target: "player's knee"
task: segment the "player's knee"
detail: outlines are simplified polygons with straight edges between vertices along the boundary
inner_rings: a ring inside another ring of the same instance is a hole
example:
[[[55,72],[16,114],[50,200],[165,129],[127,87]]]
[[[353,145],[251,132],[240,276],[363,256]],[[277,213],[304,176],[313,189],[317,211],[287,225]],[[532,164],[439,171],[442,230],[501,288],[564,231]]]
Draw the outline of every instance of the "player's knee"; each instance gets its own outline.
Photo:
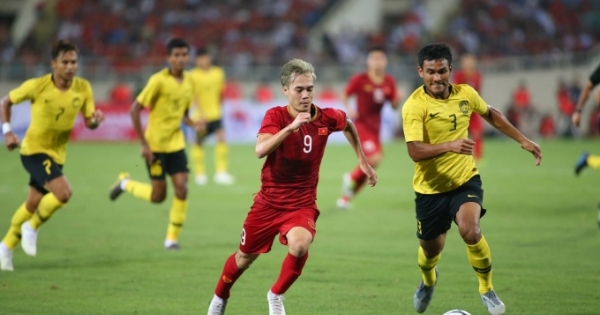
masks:
[[[238,268],[244,270],[249,268],[259,255],[257,254],[247,254],[240,251],[237,251],[235,256],[236,264]]]
[[[59,202],[65,204],[68,202],[72,195],[72,192],[70,188],[64,188],[56,192],[54,192],[55,196]]]
[[[478,243],[482,237],[480,227],[477,225],[473,224],[471,225],[467,225],[459,227],[459,231],[461,236],[466,244],[473,245]]]
[[[372,167],[376,167],[381,163],[382,159],[382,155],[378,153],[379,154],[375,154],[367,158],[369,163]]]
[[[151,202],[154,203],[161,203],[165,200],[166,196],[166,192],[162,191],[154,191],[153,189],[151,196]]]
[[[289,253],[293,255],[294,256],[299,257],[303,256],[308,252],[312,239],[313,238],[303,238],[301,239],[297,239],[291,242],[288,242]]]
[[[182,200],[186,200],[188,191],[187,185],[183,185],[182,187],[175,187],[175,195],[178,199]]]

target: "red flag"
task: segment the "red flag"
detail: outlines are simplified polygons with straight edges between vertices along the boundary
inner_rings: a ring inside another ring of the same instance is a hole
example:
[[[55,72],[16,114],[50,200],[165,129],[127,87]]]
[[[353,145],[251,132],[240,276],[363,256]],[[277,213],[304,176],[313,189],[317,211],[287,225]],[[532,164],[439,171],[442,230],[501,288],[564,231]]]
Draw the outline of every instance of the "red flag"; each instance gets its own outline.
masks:
[[[321,135],[327,135],[328,133],[327,127],[323,127],[318,129],[318,134]]]

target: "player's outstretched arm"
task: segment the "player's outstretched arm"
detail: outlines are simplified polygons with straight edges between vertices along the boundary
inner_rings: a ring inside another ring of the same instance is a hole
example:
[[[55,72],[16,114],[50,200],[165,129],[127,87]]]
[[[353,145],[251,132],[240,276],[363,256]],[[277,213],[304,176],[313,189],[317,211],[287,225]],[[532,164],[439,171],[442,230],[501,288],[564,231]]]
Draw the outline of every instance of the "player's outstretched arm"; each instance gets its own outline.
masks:
[[[536,160],[536,165],[540,165],[542,157],[541,147],[535,143],[530,140],[526,137],[508,121],[504,115],[500,111],[496,109],[491,106],[488,106],[488,110],[486,114],[481,116],[495,128],[516,141],[522,146],[522,148],[532,153]]]
[[[368,178],[368,182],[371,187],[375,186],[377,182],[377,177],[376,173],[373,169],[368,162],[361,145],[358,134],[354,125],[351,120],[352,119],[347,119],[345,128],[343,132],[348,141],[354,150],[358,159],[359,165],[362,171],[366,174]]]
[[[255,148],[255,152],[258,158],[260,159],[265,157],[272,152],[283,142],[285,138],[302,125],[310,122],[311,117],[310,113],[303,112],[298,114],[293,122],[275,134],[259,134],[257,139],[257,143]]]
[[[6,148],[10,151],[18,147],[19,143],[19,139],[12,131],[10,123],[11,113],[11,106],[14,105],[7,94],[0,102],[0,117],[2,121],[2,131],[4,136]]]

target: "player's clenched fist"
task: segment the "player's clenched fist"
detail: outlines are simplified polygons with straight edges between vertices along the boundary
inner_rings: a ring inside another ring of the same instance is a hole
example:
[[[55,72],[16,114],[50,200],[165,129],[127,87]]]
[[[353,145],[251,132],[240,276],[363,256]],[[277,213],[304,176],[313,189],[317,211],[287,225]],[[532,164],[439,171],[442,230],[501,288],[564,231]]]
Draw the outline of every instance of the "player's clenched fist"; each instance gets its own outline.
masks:
[[[451,149],[450,151],[455,153],[469,155],[473,154],[473,150],[475,142],[469,139],[460,139],[450,142]]]
[[[311,117],[310,113],[302,112],[297,115],[294,121],[290,125],[293,130],[297,129],[298,128],[302,125],[310,122]]]
[[[96,110],[92,115],[93,120],[98,124],[103,121],[104,121],[105,118],[103,112],[100,110]]]
[[[19,140],[17,136],[14,132],[10,131],[12,132],[7,132],[4,136],[5,140],[5,144],[8,150],[11,151],[18,147],[19,145]]]

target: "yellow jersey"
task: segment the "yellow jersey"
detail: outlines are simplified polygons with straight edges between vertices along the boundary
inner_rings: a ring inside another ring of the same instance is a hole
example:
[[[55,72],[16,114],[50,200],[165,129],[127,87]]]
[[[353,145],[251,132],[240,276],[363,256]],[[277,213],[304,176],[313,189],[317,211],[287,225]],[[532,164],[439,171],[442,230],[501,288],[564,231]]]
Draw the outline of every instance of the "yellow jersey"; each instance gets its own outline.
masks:
[[[471,86],[465,84],[451,85],[451,91],[448,99],[436,99],[428,95],[423,85],[416,89],[406,101],[402,109],[403,127],[406,142],[417,141],[430,144],[436,144],[453,141],[464,138],[468,138],[468,129],[471,115],[476,113],[482,115],[487,113],[488,107],[486,103]],[[435,194],[454,190],[479,173],[473,156],[448,152],[427,160],[416,162],[415,173],[413,180],[413,187],[416,192],[424,194]]]
[[[151,150],[158,153],[170,153],[178,151],[185,147],[185,140],[183,132],[181,129],[181,124],[185,114],[192,104],[194,93],[194,88],[190,75],[184,72],[181,82],[171,75],[169,69],[165,68],[151,76],[148,82],[144,88],[136,98],[137,102],[150,109],[148,124],[145,131],[145,138]]]
[[[225,87],[225,73],[221,67],[213,66],[207,70],[196,68],[190,71],[190,73],[196,86],[197,98],[197,108],[194,109],[192,116],[194,120],[197,120],[203,118],[209,122],[221,119],[222,115],[221,106],[222,97]]]
[[[18,104],[27,100],[31,100],[31,121],[21,145],[20,154],[29,155],[43,153],[48,155],[58,164],[64,164],[66,160],[66,147],[78,113],[82,112],[85,118],[90,118],[95,110],[94,98],[90,83],[86,80],[78,77],[74,78],[69,89],[65,91],[58,89],[52,79],[52,73],[47,75],[25,81],[21,86],[9,92],[10,101],[14,104]]]

